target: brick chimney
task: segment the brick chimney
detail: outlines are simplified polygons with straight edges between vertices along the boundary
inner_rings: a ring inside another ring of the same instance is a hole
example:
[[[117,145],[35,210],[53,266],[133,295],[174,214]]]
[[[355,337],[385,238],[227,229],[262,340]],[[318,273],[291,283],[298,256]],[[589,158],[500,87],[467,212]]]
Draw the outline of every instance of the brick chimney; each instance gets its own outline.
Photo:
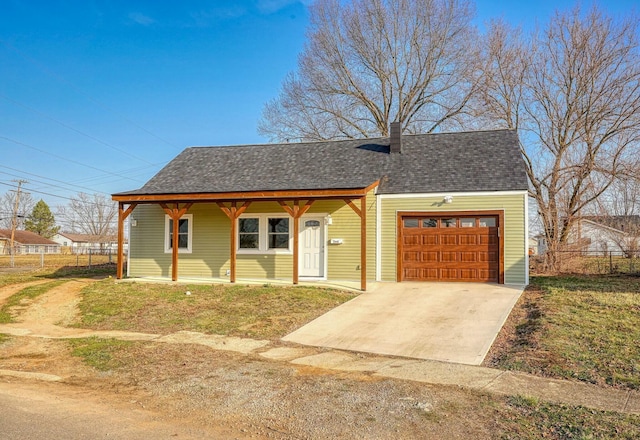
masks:
[[[402,142],[401,138],[402,124],[401,122],[392,122],[390,125],[390,153],[402,153]]]

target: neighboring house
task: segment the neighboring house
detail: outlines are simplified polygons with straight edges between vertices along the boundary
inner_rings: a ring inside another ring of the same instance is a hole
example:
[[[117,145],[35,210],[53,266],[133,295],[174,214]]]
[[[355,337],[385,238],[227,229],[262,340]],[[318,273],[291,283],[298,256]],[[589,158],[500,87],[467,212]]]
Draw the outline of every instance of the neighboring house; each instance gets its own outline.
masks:
[[[80,234],[64,232],[59,232],[52,237],[52,240],[61,245],[65,251],[67,249],[73,254],[85,254],[89,252],[115,252],[117,248],[117,235],[99,236],[84,234]]]
[[[528,246],[529,244],[528,252],[530,256],[539,254],[539,241],[537,237],[532,237],[530,236],[528,240]]]
[[[575,220],[571,228],[569,243],[578,247],[580,251],[594,255],[599,254],[606,255],[610,253],[617,255],[629,256],[638,254],[640,246],[640,215],[628,215],[626,216],[584,216]]]
[[[56,254],[60,253],[60,245],[53,241],[45,238],[33,232],[21,230],[16,230],[14,236],[14,244],[15,254],[38,254],[42,253],[51,254]],[[0,254],[10,254],[11,233],[11,229],[0,229]]]
[[[123,241],[126,218],[130,220],[128,271],[129,277],[186,277],[248,279],[321,280],[357,280],[365,291],[367,281],[471,281],[528,284],[527,181],[516,131],[504,130],[400,136],[399,124],[393,123],[390,138],[244,146],[187,148],[140,189],[112,195],[119,204],[118,235]],[[118,254],[118,277],[123,277],[123,258]]]

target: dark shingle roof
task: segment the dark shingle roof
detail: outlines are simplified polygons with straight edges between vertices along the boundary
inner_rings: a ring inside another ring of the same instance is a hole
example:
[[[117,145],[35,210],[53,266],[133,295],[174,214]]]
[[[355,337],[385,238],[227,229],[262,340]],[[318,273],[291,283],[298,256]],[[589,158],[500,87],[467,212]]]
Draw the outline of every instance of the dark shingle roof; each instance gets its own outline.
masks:
[[[389,138],[318,142],[219,147],[194,147],[186,149],[168,164],[141,188],[117,195],[139,195],[197,193],[214,193],[248,191],[336,189],[364,188],[381,179],[378,193],[424,193],[439,192],[527,190],[527,181],[517,135],[513,130],[483,131],[402,136],[402,153],[389,153]]]

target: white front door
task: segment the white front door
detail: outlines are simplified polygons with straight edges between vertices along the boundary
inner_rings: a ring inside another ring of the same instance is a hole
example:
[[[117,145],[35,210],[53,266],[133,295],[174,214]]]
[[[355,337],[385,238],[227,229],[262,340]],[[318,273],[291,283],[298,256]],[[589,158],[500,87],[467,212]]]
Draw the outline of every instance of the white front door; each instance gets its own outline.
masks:
[[[299,269],[299,275],[303,277],[314,277],[321,278],[325,277],[324,268],[325,259],[324,254],[324,231],[325,227],[324,222],[324,217],[302,217],[300,221],[299,254],[300,254]]]

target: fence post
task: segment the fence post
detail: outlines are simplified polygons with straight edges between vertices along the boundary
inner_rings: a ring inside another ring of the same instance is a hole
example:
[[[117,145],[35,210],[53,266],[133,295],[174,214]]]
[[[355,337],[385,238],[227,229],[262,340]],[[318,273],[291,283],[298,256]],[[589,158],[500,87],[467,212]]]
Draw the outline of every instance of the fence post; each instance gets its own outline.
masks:
[[[44,268],[44,251],[41,251],[40,254],[41,258],[40,259],[41,264],[41,268]]]
[[[14,268],[14,253],[12,249],[10,249],[10,267],[13,268]]]
[[[80,267],[79,266],[79,255],[80,254],[76,253],[76,268]]]
[[[613,270],[612,253],[614,251],[609,251],[609,256],[610,270],[610,274],[613,274]]]
[[[92,263],[92,249],[88,249],[88,265],[89,269],[91,269]]]

